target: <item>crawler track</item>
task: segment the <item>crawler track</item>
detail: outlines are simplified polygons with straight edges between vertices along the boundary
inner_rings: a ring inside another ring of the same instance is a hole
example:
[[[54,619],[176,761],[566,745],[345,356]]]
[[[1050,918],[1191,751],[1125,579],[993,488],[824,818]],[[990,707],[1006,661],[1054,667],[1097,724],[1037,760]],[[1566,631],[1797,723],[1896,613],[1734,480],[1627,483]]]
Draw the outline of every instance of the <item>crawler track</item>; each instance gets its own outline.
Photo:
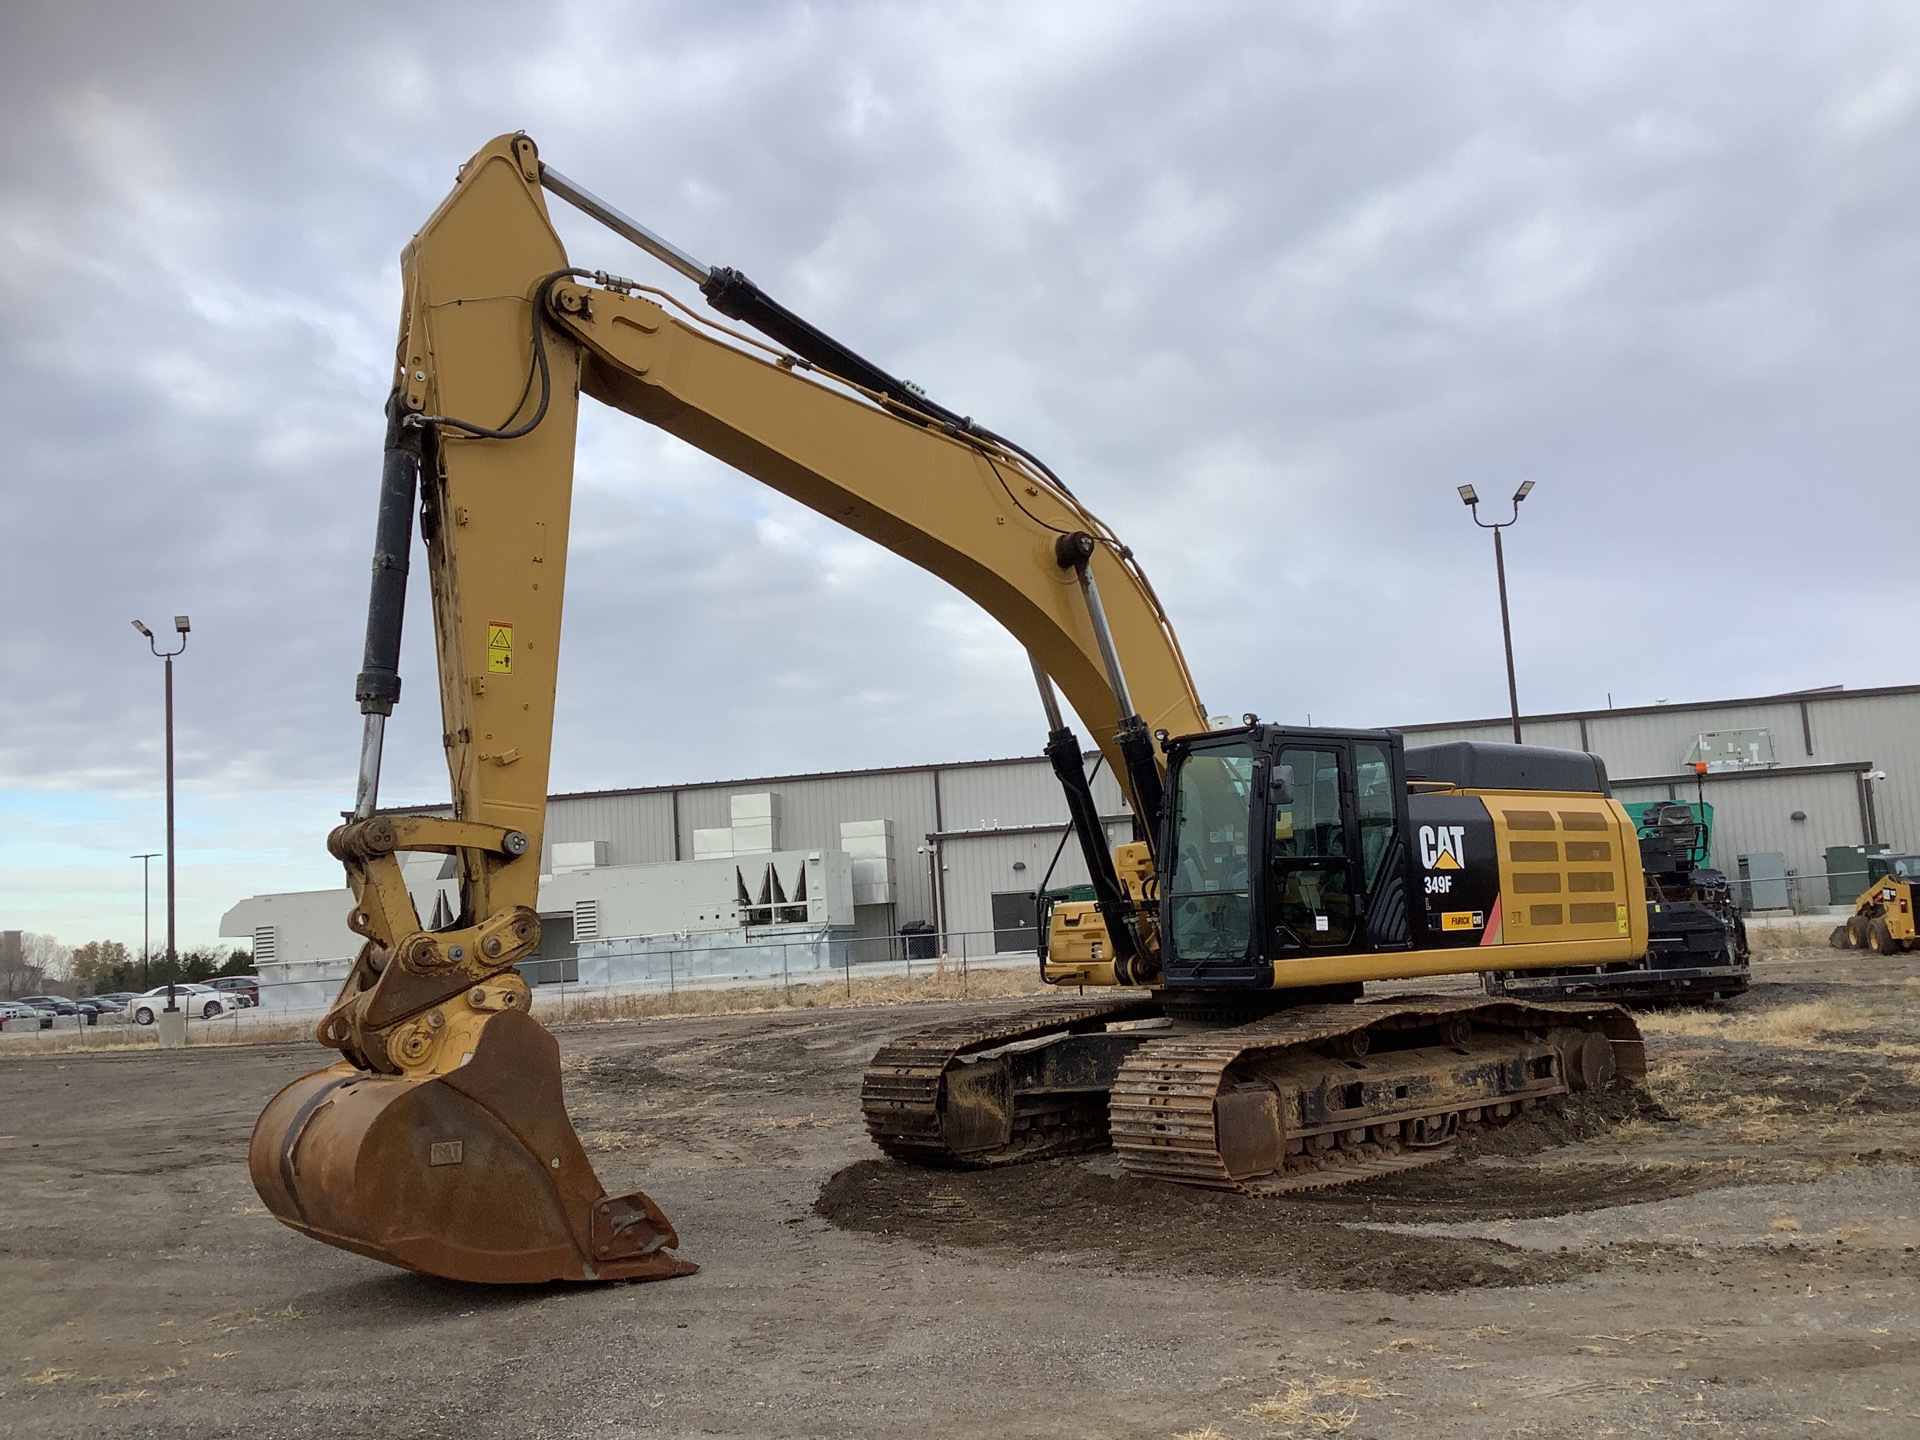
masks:
[[[1121,1024],[1160,1016],[1157,999],[1058,1002],[1022,1012],[951,1023],[902,1037],[879,1051],[862,1081],[862,1106],[871,1138],[890,1156],[919,1165],[982,1169],[1105,1148],[1110,1142],[1130,1172],[1145,1177],[1261,1195],[1340,1184],[1447,1160],[1462,1126],[1503,1119],[1539,1099],[1645,1073],[1643,1049],[1632,1018],[1609,1004],[1413,996],[1386,1002],[1309,1004],[1236,1026],[1173,1025],[1170,1030]]]
[[[1111,1022],[1157,1016],[1159,1007],[1149,998],[1132,998],[1054,1003],[1011,1014],[955,1022],[906,1035],[880,1049],[862,1080],[862,1109],[871,1138],[887,1155],[921,1165],[982,1168],[1104,1148],[1108,1140],[1104,1095],[1077,1095],[1014,1109],[1011,1141],[1000,1149],[962,1154],[955,1149],[951,1127],[944,1123],[943,1091],[949,1074],[963,1056],[1027,1040],[1100,1028]]]
[[[1487,1096],[1440,1095],[1341,1128],[1305,1125],[1292,1096],[1280,1097],[1280,1128],[1287,1137],[1279,1164],[1264,1174],[1235,1170],[1221,1122],[1223,1097],[1246,1085],[1261,1065],[1309,1058],[1340,1079],[1338,1064],[1319,1057],[1357,1032],[1424,1030],[1466,1022],[1522,1055],[1519,1036],[1586,1032],[1606,1039],[1619,1074],[1634,1079],[1644,1074],[1644,1055],[1636,1026],[1621,1012],[1608,1005],[1502,1002],[1450,997],[1414,997],[1380,1004],[1304,1006],[1233,1030],[1153,1040],[1127,1057],[1110,1097],[1110,1129],[1113,1146],[1130,1172],[1147,1177],[1263,1195],[1343,1184],[1449,1159],[1460,1125],[1502,1119],[1538,1099],[1586,1086],[1576,1063],[1570,1076],[1557,1049],[1541,1055],[1543,1075],[1530,1074],[1518,1059],[1499,1065],[1499,1088]]]

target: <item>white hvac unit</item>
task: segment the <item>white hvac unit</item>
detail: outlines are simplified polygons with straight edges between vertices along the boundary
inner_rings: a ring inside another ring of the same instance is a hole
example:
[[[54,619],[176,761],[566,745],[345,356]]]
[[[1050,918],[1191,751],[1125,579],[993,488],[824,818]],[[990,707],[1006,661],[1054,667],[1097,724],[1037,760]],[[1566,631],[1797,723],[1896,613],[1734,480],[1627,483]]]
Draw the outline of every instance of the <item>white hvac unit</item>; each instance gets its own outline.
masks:
[[[733,830],[724,828],[697,828],[692,833],[694,860],[727,859],[733,856]]]
[[[777,849],[780,813],[779,796],[769,791],[731,796],[729,801],[733,856],[768,855]]]
[[[730,826],[723,828],[706,828],[693,830],[693,859],[697,861],[771,855],[778,847],[780,811],[779,796],[771,791],[733,795],[729,800]]]
[[[890,904],[895,900],[892,820],[880,819],[842,822],[839,827],[841,849],[849,856],[853,889],[853,903],[857,905]]]
[[[557,875],[606,867],[609,862],[609,842],[604,840],[585,840],[581,841],[555,841],[552,845],[552,873]]]

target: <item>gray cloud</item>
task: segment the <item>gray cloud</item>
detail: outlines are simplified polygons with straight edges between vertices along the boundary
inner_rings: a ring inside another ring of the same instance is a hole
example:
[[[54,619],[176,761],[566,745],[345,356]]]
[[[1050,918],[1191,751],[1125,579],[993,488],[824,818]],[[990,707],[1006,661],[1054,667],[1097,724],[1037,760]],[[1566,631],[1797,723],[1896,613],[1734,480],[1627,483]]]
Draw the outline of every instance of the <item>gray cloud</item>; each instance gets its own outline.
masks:
[[[556,164],[709,260],[737,265],[827,329],[1040,452],[1137,548],[1174,613],[1204,693],[1215,709],[1364,724],[1498,712],[1503,690],[1489,560],[1451,488],[1540,482],[1510,548],[1523,702],[1536,709],[1890,680],[1869,615],[1912,612],[1920,587],[1880,529],[1913,486],[1920,24],[1900,5],[1261,6],[489,5],[151,6],[15,3],[0,21],[0,93],[14,160],[0,186],[0,395],[8,524],[0,787],[89,799],[101,855],[66,821],[57,878],[15,841],[3,898],[27,928],[77,932],[98,913],[126,932],[125,875],[75,882],[150,836],[159,674],[125,622],[191,610],[197,630],[182,672],[182,772],[206,881],[195,925],[262,876],[328,884],[317,828],[350,785],[356,727],[352,704],[400,248],[479,143],[524,126]],[[1019,653],[949,590],[625,418],[589,410],[584,428],[554,784],[577,787],[1029,751],[1040,733]],[[417,603],[388,793],[442,793],[424,605]],[[560,216],[577,258],[633,272],[645,263],[612,238]]]

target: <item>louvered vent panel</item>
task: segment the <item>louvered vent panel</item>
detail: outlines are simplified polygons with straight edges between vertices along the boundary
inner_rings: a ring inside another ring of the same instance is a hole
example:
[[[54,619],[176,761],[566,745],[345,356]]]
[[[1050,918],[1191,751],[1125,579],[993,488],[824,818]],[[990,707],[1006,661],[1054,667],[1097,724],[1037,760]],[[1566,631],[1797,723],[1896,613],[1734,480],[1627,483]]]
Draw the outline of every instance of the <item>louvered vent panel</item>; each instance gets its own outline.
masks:
[[[599,939],[600,927],[599,901],[595,899],[582,899],[575,902],[573,909],[573,934],[576,941]]]
[[[255,966],[275,961],[277,950],[277,928],[272,926],[258,926],[253,931],[253,958]]]

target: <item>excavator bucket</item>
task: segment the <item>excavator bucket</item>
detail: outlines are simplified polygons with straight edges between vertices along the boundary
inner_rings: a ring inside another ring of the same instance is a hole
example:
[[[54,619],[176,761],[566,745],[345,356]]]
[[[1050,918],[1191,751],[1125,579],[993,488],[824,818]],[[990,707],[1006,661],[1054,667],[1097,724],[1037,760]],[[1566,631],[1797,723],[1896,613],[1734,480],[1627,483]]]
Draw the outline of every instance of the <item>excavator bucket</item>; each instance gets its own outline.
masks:
[[[490,1016],[467,1063],[444,1074],[416,1077],[377,1074],[345,1062],[312,1073],[283,1088],[262,1113],[250,1141],[249,1166],[254,1185],[270,1211],[286,1224],[316,1239],[411,1270],[473,1283],[647,1280],[690,1274],[699,1267],[670,1253],[679,1243],[673,1226],[646,1194],[606,1195],[563,1109],[558,1044],[544,1026],[520,1010]]]

